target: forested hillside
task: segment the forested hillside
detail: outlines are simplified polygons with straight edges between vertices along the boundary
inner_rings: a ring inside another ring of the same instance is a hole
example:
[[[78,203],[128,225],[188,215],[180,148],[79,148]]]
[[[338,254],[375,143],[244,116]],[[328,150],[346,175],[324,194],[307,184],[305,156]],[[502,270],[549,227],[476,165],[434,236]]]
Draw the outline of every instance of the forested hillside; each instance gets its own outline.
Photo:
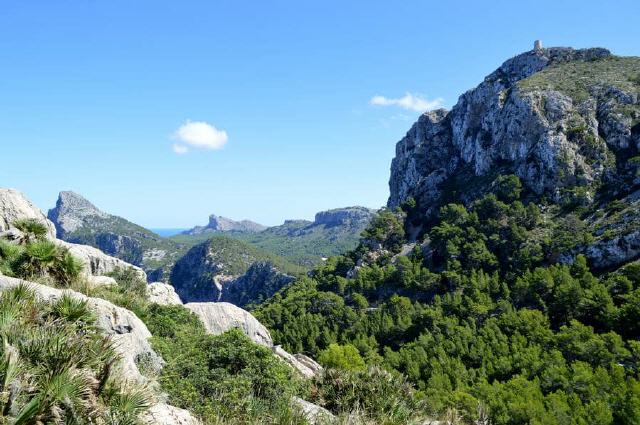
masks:
[[[616,58],[604,49],[537,48],[507,61],[476,88],[464,94],[451,111],[440,110],[424,114],[398,144],[391,171],[389,209],[382,211],[367,229],[357,250],[332,258],[306,278],[300,279],[257,308],[256,316],[271,329],[275,341],[290,350],[308,352],[328,367],[359,370],[375,365],[406,376],[418,389],[430,409],[463,421],[496,424],[640,424],[640,326],[640,274],[637,215],[639,181],[637,168],[640,139],[640,68],[638,58]]]

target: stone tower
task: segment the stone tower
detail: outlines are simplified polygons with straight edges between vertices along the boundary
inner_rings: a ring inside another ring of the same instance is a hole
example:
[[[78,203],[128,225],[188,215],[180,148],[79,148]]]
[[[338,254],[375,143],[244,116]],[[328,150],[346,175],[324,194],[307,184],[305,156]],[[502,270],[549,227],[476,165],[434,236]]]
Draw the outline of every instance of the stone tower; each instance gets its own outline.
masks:
[[[534,45],[534,49],[535,51],[539,51],[542,50],[542,44],[541,40],[535,40]]]

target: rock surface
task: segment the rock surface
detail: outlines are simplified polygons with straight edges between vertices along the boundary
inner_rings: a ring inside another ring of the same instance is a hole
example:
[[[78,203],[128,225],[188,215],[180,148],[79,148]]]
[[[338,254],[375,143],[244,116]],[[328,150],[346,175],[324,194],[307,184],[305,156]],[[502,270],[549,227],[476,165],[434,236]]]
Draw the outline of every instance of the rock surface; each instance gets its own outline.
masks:
[[[358,206],[350,207],[340,208],[319,212],[315,215],[314,223],[315,225],[336,226],[345,226],[358,225],[369,222],[375,213],[375,210]]]
[[[216,303],[208,302],[202,303],[188,303],[183,306],[195,313],[200,319],[204,325],[206,331],[214,335],[221,334],[233,328],[237,328],[241,330],[252,340],[256,343],[264,346],[271,347],[273,343],[270,333],[259,321],[248,312],[232,304],[223,302]]]
[[[632,117],[628,119],[615,112],[630,105],[633,116],[639,104],[637,92],[622,92],[616,86],[617,82],[605,83],[603,78],[596,78],[584,93],[576,90],[569,79],[565,82],[569,89],[548,82],[559,82],[557,77],[545,79],[545,70],[555,71],[560,66],[590,67],[597,66],[607,72],[608,66],[634,67],[635,59],[627,58],[628,62],[621,65],[604,49],[547,48],[526,52],[507,61],[475,88],[463,94],[451,111],[438,110],[425,113],[398,144],[391,168],[389,208],[398,206],[412,196],[424,212],[431,214],[440,206],[443,188],[457,187],[463,200],[473,198],[475,189],[480,189],[496,172],[518,175],[527,189],[536,194],[546,196],[557,201],[572,187],[590,185],[601,180],[611,168],[611,155],[640,142],[640,138],[631,139]]]
[[[147,294],[149,302],[158,304],[163,305],[182,305],[182,302],[172,285],[160,282],[152,282],[147,287]]]
[[[302,354],[293,355],[284,350],[281,346],[277,345],[272,347],[273,353],[298,372],[305,378],[313,378],[324,369],[320,365],[312,359]]]
[[[163,361],[152,349],[148,341],[151,334],[144,323],[131,311],[115,305],[110,302],[100,298],[93,298],[71,290],[62,290],[44,285],[4,276],[0,276],[0,290],[10,289],[21,284],[25,284],[32,288],[39,299],[52,302],[61,298],[64,294],[87,302],[89,307],[97,314],[97,326],[107,335],[111,336],[116,346],[116,351],[122,356],[121,369],[124,377],[137,382],[147,382],[140,372],[137,365],[138,361],[144,359],[146,365],[157,371],[161,368]]]
[[[55,240],[56,244],[69,250],[72,255],[82,261],[84,265],[84,271],[86,275],[101,276],[105,275],[120,269],[134,269],[139,277],[146,281],[146,274],[142,269],[117,258],[109,256],[98,249],[90,246],[71,243],[60,240]]]
[[[228,232],[240,232],[255,233],[266,229],[267,227],[249,220],[236,221],[225,217],[221,217],[214,214],[210,215],[208,224],[204,226],[197,226],[187,231],[183,232],[183,234],[194,235],[205,233]]]
[[[292,404],[298,408],[299,408],[307,420],[311,424],[323,424],[330,423],[335,420],[335,416],[327,410],[317,405],[304,400],[298,397],[292,397]]]
[[[50,222],[42,212],[20,192],[14,189],[10,189],[0,188],[0,233],[14,228],[13,224],[16,220],[23,219],[33,219],[39,221],[47,227],[47,237],[52,239],[55,238],[56,233],[54,225]]]
[[[144,423],[150,425],[199,425],[200,421],[191,415],[191,413],[186,410],[182,409],[163,403],[159,403],[154,405],[145,412],[143,419]]]

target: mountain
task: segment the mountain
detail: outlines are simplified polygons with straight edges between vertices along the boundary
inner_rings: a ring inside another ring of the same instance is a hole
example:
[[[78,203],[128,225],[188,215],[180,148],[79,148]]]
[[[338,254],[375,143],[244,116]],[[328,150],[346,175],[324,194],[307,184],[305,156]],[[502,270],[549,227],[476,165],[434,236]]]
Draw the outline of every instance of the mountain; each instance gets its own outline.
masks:
[[[62,191],[59,195],[55,208],[49,210],[48,217],[54,224],[58,238],[69,242],[92,246],[98,248],[108,254],[121,259],[127,262],[141,267],[148,273],[151,280],[160,280],[173,263],[186,251],[183,246],[160,236],[146,229],[123,218],[103,212],[79,194],[69,191]]]
[[[640,114],[638,99],[640,92],[640,57],[615,57],[607,49],[590,49],[550,48],[530,51],[507,61],[476,88],[464,94],[450,112],[439,110],[423,115],[398,145],[391,169],[389,207],[396,207],[411,198],[415,201],[414,215],[433,216],[445,202],[460,201],[467,204],[489,190],[498,174],[518,176],[531,199],[545,199],[564,208],[578,207],[593,209],[593,214],[582,221],[596,240],[580,247],[598,268],[614,267],[636,257],[640,252],[639,221],[632,212],[638,205],[635,191],[639,182]],[[615,199],[622,219],[601,216],[600,209]]]
[[[323,258],[338,255],[356,247],[361,233],[375,214],[375,211],[364,207],[353,207],[339,208],[316,213],[314,221],[298,220],[288,220],[279,226],[270,227],[260,233],[234,234],[230,236],[284,257],[297,264],[304,266],[312,266],[320,263]]]
[[[182,233],[186,235],[196,235],[226,232],[245,232],[250,233],[259,232],[266,229],[267,227],[249,220],[235,221],[231,219],[217,216],[213,214],[210,215],[208,224],[204,226],[197,226]]]
[[[170,280],[182,300],[186,302],[213,301],[238,301],[242,306],[271,295],[292,280],[286,273],[299,274],[305,272],[302,267],[289,263],[287,260],[243,242],[224,235],[217,235],[192,247],[175,265],[172,270]],[[247,294],[248,290],[255,291],[255,294]],[[230,285],[236,289],[229,290]],[[273,290],[268,288],[278,287]]]
[[[315,268],[308,278],[296,280],[254,309],[257,318],[270,329],[274,342],[288,349],[316,355],[325,366],[361,367],[378,365],[401,374],[422,391],[433,413],[450,417],[452,422],[503,425],[534,423],[633,423],[640,415],[639,345],[640,333],[640,76],[640,58],[615,56],[605,49],[536,48],[508,60],[473,89],[463,94],[452,109],[425,112],[397,145],[392,163],[388,207],[371,220],[358,247]]]

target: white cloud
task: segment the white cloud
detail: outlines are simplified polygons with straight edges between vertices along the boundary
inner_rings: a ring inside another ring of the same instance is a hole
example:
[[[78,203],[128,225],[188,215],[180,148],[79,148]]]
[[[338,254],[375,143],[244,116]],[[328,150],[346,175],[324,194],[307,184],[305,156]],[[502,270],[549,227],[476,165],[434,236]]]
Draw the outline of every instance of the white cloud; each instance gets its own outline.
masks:
[[[178,154],[185,154],[188,150],[188,146],[212,150],[222,149],[229,139],[226,131],[217,129],[216,127],[203,121],[192,121],[188,120],[176,130],[172,138],[182,143],[180,144],[173,144],[173,151]]]
[[[186,146],[178,144],[173,144],[172,148],[175,153],[181,155],[187,153],[189,149]]]
[[[403,97],[397,98],[388,98],[384,96],[377,95],[371,98],[369,103],[372,105],[385,106],[397,106],[409,110],[424,112],[442,107],[443,99],[439,98],[433,100],[429,100],[417,95],[407,92]]]

